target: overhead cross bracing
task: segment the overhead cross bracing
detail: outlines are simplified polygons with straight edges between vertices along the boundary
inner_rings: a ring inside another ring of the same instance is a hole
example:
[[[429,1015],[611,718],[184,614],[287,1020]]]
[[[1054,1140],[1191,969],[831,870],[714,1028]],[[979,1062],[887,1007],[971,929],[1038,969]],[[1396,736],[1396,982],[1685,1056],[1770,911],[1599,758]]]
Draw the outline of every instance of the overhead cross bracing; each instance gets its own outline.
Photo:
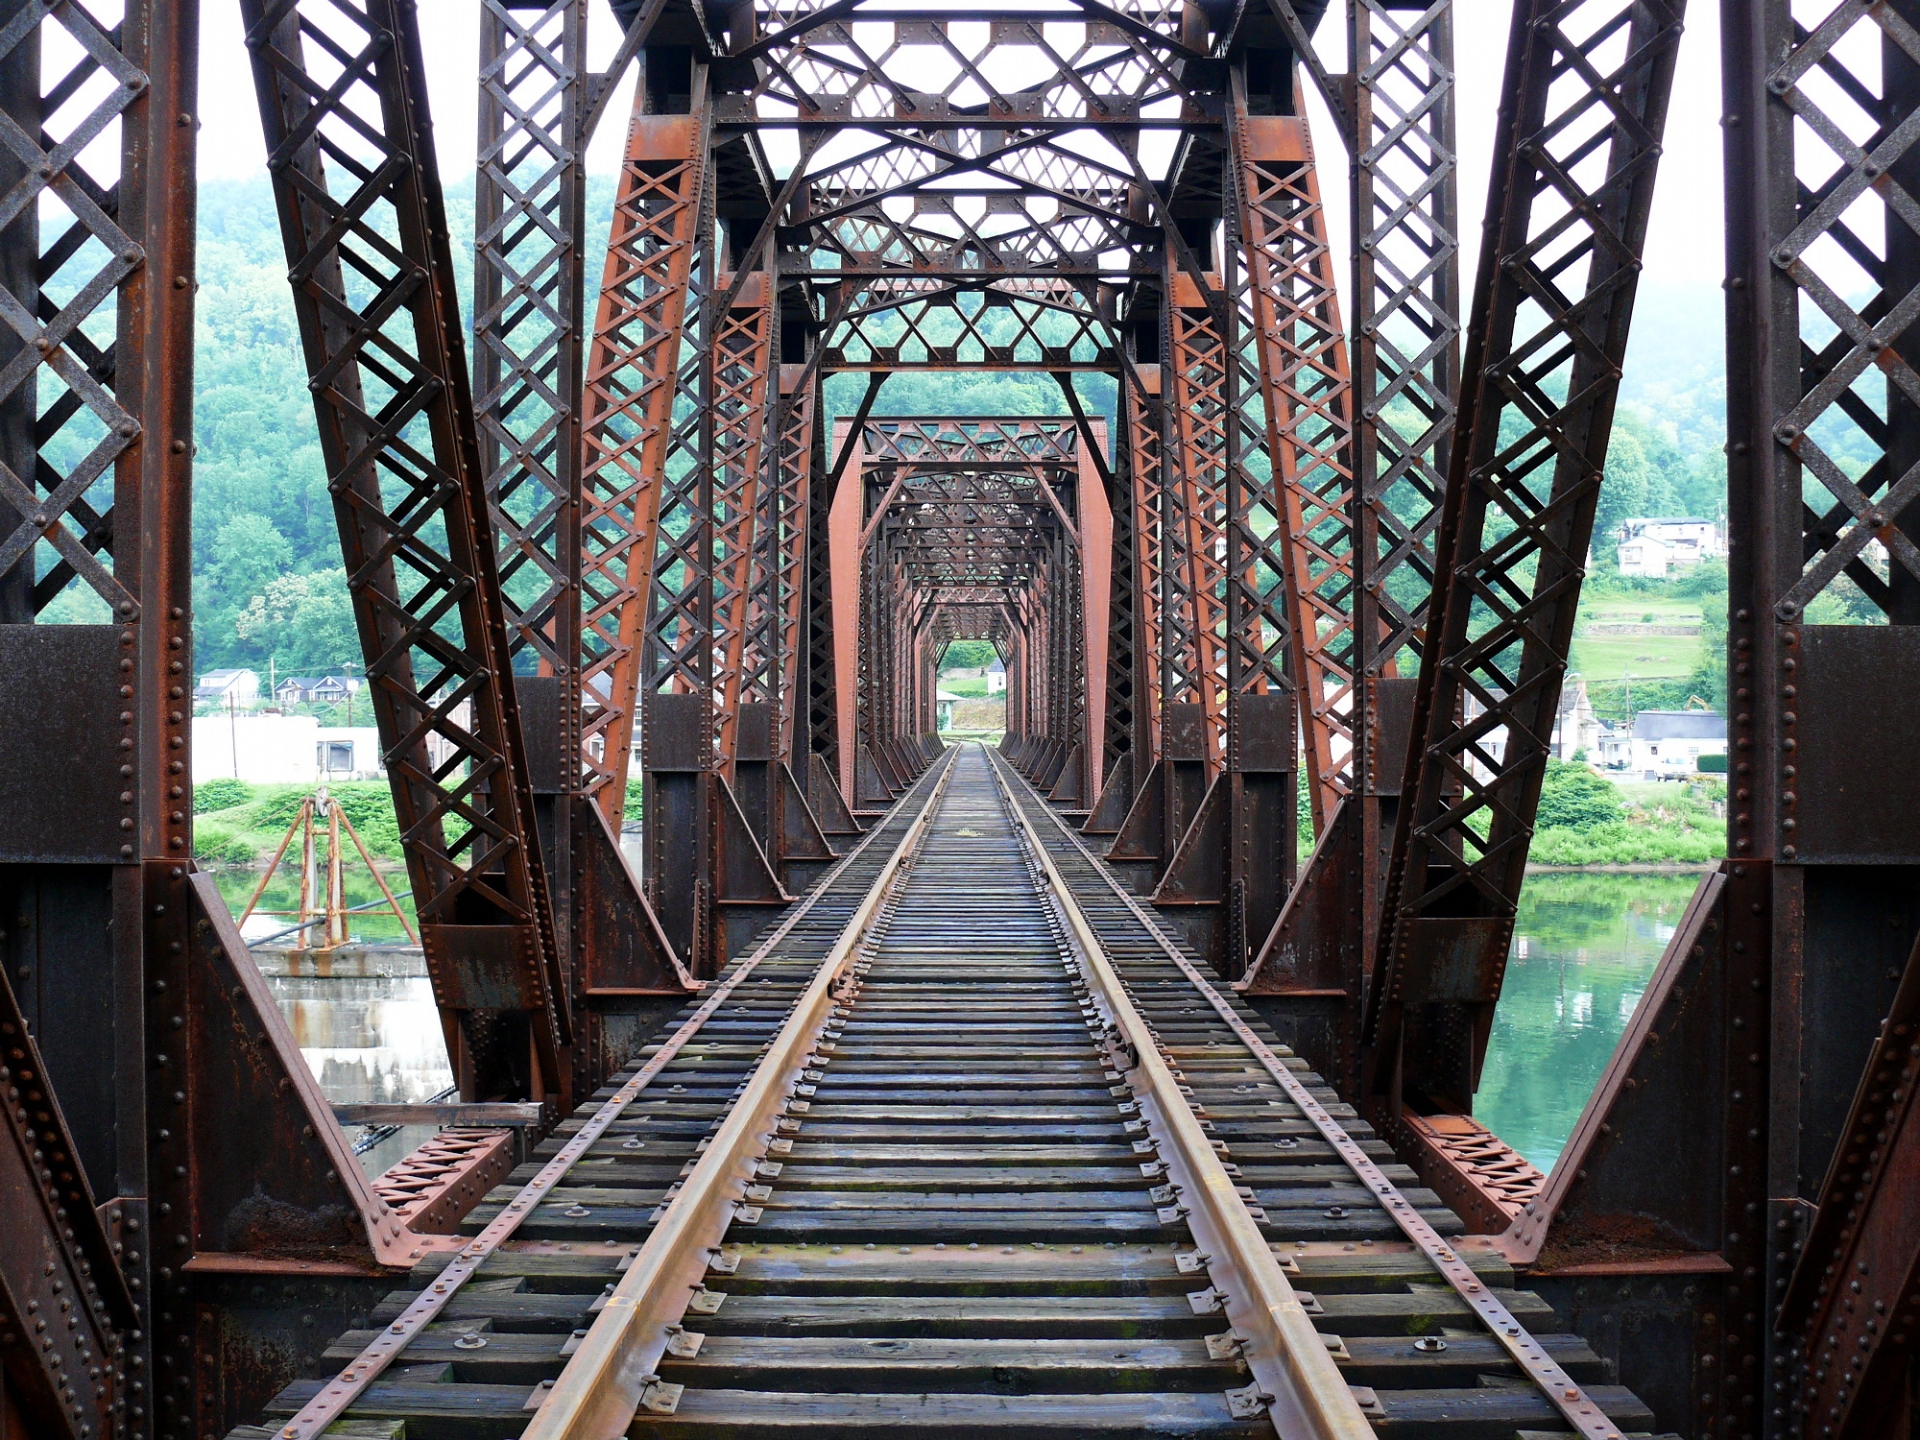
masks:
[[[1515,0],[1497,95],[1458,84],[1455,50],[1494,42],[1470,7],[1007,0],[981,7],[481,0],[473,256],[450,228],[430,36],[410,0],[243,0],[240,5],[343,565],[431,988],[460,1096],[423,1110],[472,1123],[369,1182],[193,846],[192,354],[198,9],[190,0],[65,0],[1,19],[0,482],[0,932],[7,1174],[0,1248],[0,1433],[185,1437],[284,1429],[310,1400],[407,1434],[889,1428],[1284,1434],[1883,1436],[1911,1429],[1920,1245],[1912,1224],[1915,874],[1913,376],[1915,4],[1723,3],[1729,561],[1727,860],[1704,880],[1550,1177],[1474,1118],[1568,672],[1663,153],[1680,37],[1678,0]],[[1008,674],[998,753],[952,755],[937,734],[938,658],[957,639],[989,640]],[[588,143],[624,124],[607,251],[589,251]],[[1467,114],[1497,117],[1478,249],[1457,181]],[[1040,380],[1021,417],[961,416],[998,375]],[[791,1334],[794,1308],[882,1313],[871,1333]],[[530,1160],[500,1120],[552,1129]],[[933,1154],[923,1130],[986,1127]]]

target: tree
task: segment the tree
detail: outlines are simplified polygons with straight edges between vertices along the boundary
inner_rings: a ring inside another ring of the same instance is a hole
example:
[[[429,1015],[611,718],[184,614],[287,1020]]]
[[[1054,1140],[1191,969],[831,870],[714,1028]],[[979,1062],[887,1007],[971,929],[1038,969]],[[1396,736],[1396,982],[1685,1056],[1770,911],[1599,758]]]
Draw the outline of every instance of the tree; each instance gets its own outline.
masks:
[[[236,620],[249,598],[260,594],[294,565],[294,551],[289,541],[268,518],[254,513],[242,513],[225,522],[215,534],[205,575],[204,619],[199,628],[203,662],[211,664],[246,663],[265,659],[265,651],[255,655],[236,632]]]
[[[1679,512],[1679,502],[1673,484],[1648,452],[1668,448],[1635,413],[1623,410],[1616,414],[1595,518],[1593,544],[1595,554],[1611,562],[1618,545],[1620,524],[1630,518],[1673,515]]]
[[[235,619],[234,629],[239,638],[258,646],[283,672],[310,673],[332,670],[357,659],[360,649],[343,568],[284,576],[271,580]]]
[[[989,665],[996,655],[991,642],[983,640],[957,640],[950,643],[946,650],[941,663],[944,667],[960,669],[980,668]]]
[[[1558,828],[1580,830],[1617,821],[1621,818],[1621,807],[1615,787],[1582,765],[1550,758],[1541,794],[1536,823],[1537,829]]]

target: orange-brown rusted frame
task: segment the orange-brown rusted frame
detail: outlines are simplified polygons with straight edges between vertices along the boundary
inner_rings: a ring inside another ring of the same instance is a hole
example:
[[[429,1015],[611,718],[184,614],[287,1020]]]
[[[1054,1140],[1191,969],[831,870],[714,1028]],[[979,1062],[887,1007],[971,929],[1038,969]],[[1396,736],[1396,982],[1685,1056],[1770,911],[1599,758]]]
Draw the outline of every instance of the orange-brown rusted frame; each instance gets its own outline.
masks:
[[[1134,535],[1139,591],[1136,602],[1137,648],[1146,682],[1139,687],[1134,703],[1144,710],[1144,733],[1149,739],[1146,754],[1136,758],[1135,783],[1139,783],[1160,749],[1162,698],[1161,611],[1164,600],[1163,570],[1165,550],[1161,528],[1162,436],[1158,406],[1129,383],[1125,388],[1126,423],[1131,491],[1135,517]],[[1158,396],[1162,384],[1159,366],[1137,366],[1139,389]]]
[[[1307,121],[1304,116],[1248,116],[1237,99],[1231,129],[1269,440],[1280,494],[1294,666],[1306,704],[1303,727],[1311,778],[1309,792],[1315,831],[1322,832],[1348,786],[1353,740],[1351,646],[1352,563],[1350,526],[1352,397],[1347,350]]]
[[[690,275],[697,236],[709,128],[704,110],[688,115],[634,115],[630,126],[586,377],[584,425],[582,659],[584,789],[617,832],[622,817],[636,714],[646,607]]]
[[[766,461],[774,323],[772,283],[763,272],[746,276],[734,301],[718,324],[710,351],[713,379],[715,541],[714,674],[716,756],[723,773],[732,780],[751,606],[766,603],[766,596],[756,593],[754,565],[762,479]]]
[[[1225,752],[1226,636],[1224,545],[1228,480],[1227,435],[1231,419],[1226,406],[1227,357],[1216,311],[1186,272],[1173,268],[1170,312],[1171,442],[1173,464],[1163,468],[1163,484],[1173,484],[1180,543],[1177,556],[1191,613],[1180,618],[1174,634],[1190,629],[1188,652],[1190,700],[1202,707],[1209,775],[1219,770]],[[1176,617],[1160,616],[1163,628],[1174,623]]]

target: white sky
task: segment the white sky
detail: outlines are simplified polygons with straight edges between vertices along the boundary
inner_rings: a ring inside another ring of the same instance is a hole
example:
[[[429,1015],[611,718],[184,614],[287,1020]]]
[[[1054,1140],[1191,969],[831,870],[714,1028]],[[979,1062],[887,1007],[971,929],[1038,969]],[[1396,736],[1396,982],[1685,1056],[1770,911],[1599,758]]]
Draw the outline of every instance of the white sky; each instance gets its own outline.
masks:
[[[1645,279],[1650,285],[1718,285],[1724,267],[1720,220],[1721,174],[1717,18],[1715,6],[1691,6],[1690,24],[1683,40],[1649,238]],[[1492,135],[1511,0],[1461,0],[1456,19],[1463,239],[1462,279],[1469,290],[1491,158]],[[233,179],[261,173],[264,150],[237,6],[232,0],[216,0],[203,9],[200,172],[205,179]],[[451,180],[471,173],[475,132],[478,8],[474,0],[419,0],[442,173]],[[1347,254],[1345,157],[1331,122],[1314,96],[1310,102],[1336,254]],[[631,89],[630,78],[610,107],[587,157],[590,174],[616,171]],[[590,60],[604,65],[618,40],[605,0],[591,0],[589,28]],[[1335,69],[1340,65],[1341,4],[1332,5],[1321,35]]]

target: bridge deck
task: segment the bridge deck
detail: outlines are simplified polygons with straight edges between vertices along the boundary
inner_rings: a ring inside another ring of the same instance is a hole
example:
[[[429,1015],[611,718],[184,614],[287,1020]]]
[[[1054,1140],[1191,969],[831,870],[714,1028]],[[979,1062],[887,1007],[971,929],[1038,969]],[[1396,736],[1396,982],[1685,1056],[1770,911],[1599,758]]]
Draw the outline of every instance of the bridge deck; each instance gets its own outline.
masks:
[[[346,1417],[410,1439],[616,1434],[638,1400],[632,1435],[1251,1436],[1275,1434],[1286,1401],[1266,1409],[1259,1346],[1196,1240],[1202,1221],[1154,1106],[1188,1106],[1264,1243],[1257,1260],[1284,1275],[1338,1375],[1336,1403],[1383,1437],[1499,1437],[1566,1432],[1561,1414],[1411,1243],[1385,1207],[1400,1198],[1448,1237],[1465,1228],[1363,1122],[1234,1001],[1236,1019],[1280,1057],[1390,1181],[1391,1199],[1367,1187],[1186,971],[1011,770],[971,745],[934,767],[785,927],[732,969],[726,994],[688,1007],[672,1031],[561,1129],[466,1222],[469,1234],[520,1217],[461,1285],[438,1254],[325,1356],[337,1370],[404,1323],[406,1346],[369,1384],[360,1372]],[[1646,1433],[1654,1419],[1483,1241],[1462,1237],[1455,1251],[1605,1417],[1600,1434]],[[710,1181],[734,1110],[761,1102],[762,1076],[818,1000],[821,1014],[747,1164],[747,1187]],[[1177,1083],[1177,1094],[1148,1094],[1075,934],[1094,936]],[[340,1415],[295,1414],[332,1387],[317,1378],[292,1384],[271,1405],[268,1429],[242,1428],[231,1440],[317,1432]],[[695,1276],[657,1313],[637,1277],[663,1251]],[[584,1130],[593,1138],[538,1197],[524,1192]],[[1070,890],[1081,932],[1048,891],[1041,850]],[[643,1329],[664,1317],[680,1327],[648,1348]],[[846,972],[830,993],[811,989],[823,967]],[[441,1284],[452,1293],[431,1317],[417,1309]]]

